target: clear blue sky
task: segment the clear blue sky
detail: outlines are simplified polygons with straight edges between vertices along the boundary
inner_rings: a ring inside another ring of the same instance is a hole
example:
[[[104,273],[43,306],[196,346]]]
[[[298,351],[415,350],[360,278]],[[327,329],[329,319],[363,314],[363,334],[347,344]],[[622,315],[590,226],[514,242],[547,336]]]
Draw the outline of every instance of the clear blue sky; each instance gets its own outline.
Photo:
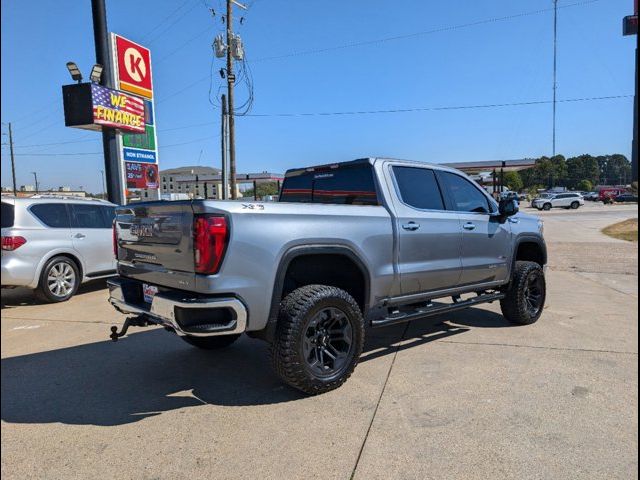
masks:
[[[453,0],[448,2],[357,0],[247,0],[251,7],[242,25],[235,24],[244,41],[254,83],[254,114],[360,111],[496,104],[551,100],[552,93],[552,11],[518,15],[552,8],[552,0]],[[531,157],[551,154],[551,104],[525,106],[351,115],[237,118],[238,172],[269,171],[281,172],[294,166],[351,159],[368,155],[381,155],[437,162],[450,162]],[[101,192],[102,154],[45,156],[35,154],[101,152],[100,134],[64,127],[60,86],[70,82],[64,63],[74,59],[86,75],[95,60],[89,0],[32,1],[2,0],[2,122],[13,122],[18,184],[33,184],[30,172],[37,171],[42,188],[68,185]],[[208,102],[212,37],[221,30],[222,0],[137,1],[107,0],[109,29],[151,47],[161,168],[195,164],[219,166],[219,109]],[[621,19],[632,11],[633,0],[602,0],[571,6],[581,0],[561,0],[558,19],[558,99],[569,99],[633,94],[634,37],[621,37]],[[629,157],[631,145],[632,97],[619,99],[558,104],[557,151],[565,155],[621,153]],[[275,59],[271,57],[427,31],[433,32],[399,39]],[[8,148],[2,145],[2,185],[11,185]],[[212,91],[219,91],[221,59],[215,59]],[[219,15],[212,19],[205,5],[212,6]],[[241,102],[247,95],[241,87],[236,94]],[[514,18],[483,22],[509,16]]]

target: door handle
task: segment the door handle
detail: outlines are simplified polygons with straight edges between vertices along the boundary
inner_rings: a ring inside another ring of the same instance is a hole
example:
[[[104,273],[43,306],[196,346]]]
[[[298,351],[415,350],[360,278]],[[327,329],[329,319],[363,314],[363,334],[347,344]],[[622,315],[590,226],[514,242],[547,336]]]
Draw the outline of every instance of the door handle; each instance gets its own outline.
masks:
[[[402,225],[402,228],[409,231],[414,231],[420,228],[420,224],[419,224],[415,222],[411,221]]]
[[[87,236],[81,233],[76,233],[74,236],[74,238],[81,239],[83,239]]]
[[[471,222],[468,222],[464,224],[463,227],[465,230],[474,230],[476,227],[476,225]]]

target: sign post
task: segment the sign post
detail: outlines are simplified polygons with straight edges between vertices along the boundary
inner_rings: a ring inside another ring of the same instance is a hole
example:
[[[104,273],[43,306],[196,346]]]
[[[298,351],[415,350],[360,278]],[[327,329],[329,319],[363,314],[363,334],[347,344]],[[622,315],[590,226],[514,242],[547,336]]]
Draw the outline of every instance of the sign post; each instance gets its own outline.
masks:
[[[635,55],[635,86],[634,95],[633,120],[632,159],[632,182],[638,182],[638,94],[638,57],[637,44],[636,42]],[[623,36],[634,35],[637,37],[638,31],[638,0],[634,0],[634,15],[627,16],[623,18]]]

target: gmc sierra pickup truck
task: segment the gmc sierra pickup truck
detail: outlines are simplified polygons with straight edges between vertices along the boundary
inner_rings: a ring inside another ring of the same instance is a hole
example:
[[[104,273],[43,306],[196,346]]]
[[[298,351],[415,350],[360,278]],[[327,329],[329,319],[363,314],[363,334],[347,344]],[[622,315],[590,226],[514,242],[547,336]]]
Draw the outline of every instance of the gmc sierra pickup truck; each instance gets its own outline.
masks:
[[[130,315],[120,332],[112,326],[112,340],[124,335],[128,326],[161,325],[195,347],[211,350],[228,346],[244,333],[270,342],[273,368],[286,383],[311,395],[338,388],[352,374],[363,348],[365,326],[380,327],[415,320],[497,300],[506,319],[517,324],[531,324],[541,316],[545,300],[544,268],[547,260],[541,220],[519,212],[517,203],[507,198],[498,204],[479,186],[458,170],[438,165],[381,158],[368,158],[342,163],[289,170],[285,176],[279,202],[193,200],[140,203],[119,207],[114,224],[114,244],[119,276],[109,281],[110,303],[119,311]]]

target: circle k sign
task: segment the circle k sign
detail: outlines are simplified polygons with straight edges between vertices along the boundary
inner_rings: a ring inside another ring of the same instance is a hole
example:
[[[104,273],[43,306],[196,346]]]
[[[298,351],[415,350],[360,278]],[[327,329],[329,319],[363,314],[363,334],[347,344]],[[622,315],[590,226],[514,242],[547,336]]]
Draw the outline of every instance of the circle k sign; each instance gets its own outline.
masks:
[[[120,89],[140,95],[147,98],[153,98],[153,93],[150,56],[150,50],[120,36],[114,34],[114,48],[117,61],[117,78]]]

